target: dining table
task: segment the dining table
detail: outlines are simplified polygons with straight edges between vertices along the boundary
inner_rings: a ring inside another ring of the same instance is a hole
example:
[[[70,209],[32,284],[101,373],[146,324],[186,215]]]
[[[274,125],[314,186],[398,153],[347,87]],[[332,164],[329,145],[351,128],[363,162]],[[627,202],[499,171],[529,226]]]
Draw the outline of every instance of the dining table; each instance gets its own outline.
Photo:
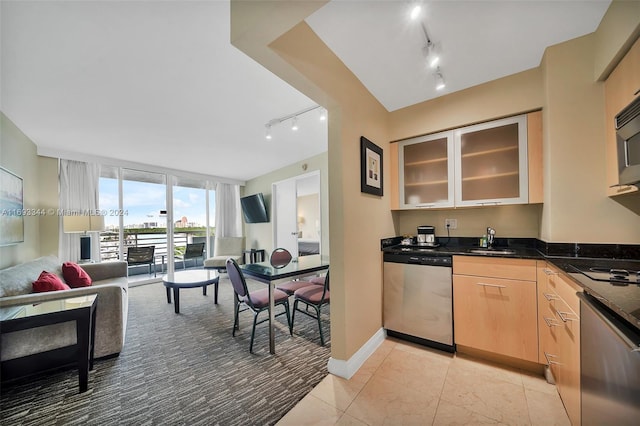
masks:
[[[239,265],[245,277],[267,284],[269,289],[269,345],[271,354],[275,354],[275,335],[274,290],[277,285],[287,281],[314,275],[329,269],[329,260],[324,256],[318,255],[300,256],[285,265],[273,265],[269,262],[262,262]]]

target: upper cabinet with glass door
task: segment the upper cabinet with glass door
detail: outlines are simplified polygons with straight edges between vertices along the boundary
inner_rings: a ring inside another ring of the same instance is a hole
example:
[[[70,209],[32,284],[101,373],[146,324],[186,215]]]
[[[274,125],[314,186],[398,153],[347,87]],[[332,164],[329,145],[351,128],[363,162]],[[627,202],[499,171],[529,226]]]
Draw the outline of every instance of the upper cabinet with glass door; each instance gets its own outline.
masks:
[[[527,124],[526,115],[512,117],[462,128],[455,131],[456,170],[458,175],[455,191],[455,206],[467,206],[528,203]]]
[[[399,179],[399,205],[400,209],[454,207],[454,165],[452,160],[453,146],[453,132],[443,132],[435,134],[413,138],[398,143],[398,156],[400,168]]]

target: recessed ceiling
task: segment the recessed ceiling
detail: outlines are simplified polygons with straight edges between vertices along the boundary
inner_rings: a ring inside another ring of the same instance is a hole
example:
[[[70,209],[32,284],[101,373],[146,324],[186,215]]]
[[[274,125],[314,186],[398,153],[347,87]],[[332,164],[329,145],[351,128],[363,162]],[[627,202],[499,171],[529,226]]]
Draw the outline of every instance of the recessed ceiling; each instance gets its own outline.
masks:
[[[595,31],[611,1],[588,0],[584,1],[512,1],[367,1],[333,0],[305,20],[308,24],[383,105],[387,110],[391,111],[539,66],[545,48]],[[446,83],[445,90],[436,91],[433,71],[428,67],[424,52],[426,41],[420,22],[424,24],[428,35],[439,51],[441,70]],[[410,12],[417,3],[423,8],[418,20],[410,20]]]
[[[293,133],[288,122],[272,128],[273,140],[264,140],[266,122],[311,107],[314,103],[230,44],[229,1],[20,1],[4,0],[0,3],[1,35],[1,109],[40,148],[75,152],[241,180],[247,180],[327,151],[327,123],[318,121],[316,110],[299,118],[300,129]],[[423,54],[424,37],[418,24],[407,20],[409,1],[343,1],[333,0],[308,18],[307,22],[373,94],[390,111],[538,66],[546,46],[595,31],[610,1],[442,1],[426,3],[422,18],[431,38],[440,46],[443,73],[447,86],[444,92],[434,92],[432,74],[425,69]]]

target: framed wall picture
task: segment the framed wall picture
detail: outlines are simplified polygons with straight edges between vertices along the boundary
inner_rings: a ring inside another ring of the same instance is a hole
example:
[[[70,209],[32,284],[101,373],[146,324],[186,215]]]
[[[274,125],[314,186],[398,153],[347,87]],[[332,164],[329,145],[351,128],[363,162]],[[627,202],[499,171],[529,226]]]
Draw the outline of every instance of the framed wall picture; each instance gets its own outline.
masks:
[[[24,222],[23,211],[24,207],[23,200],[23,179],[0,166],[0,246],[9,245],[19,243],[24,241]]]
[[[383,194],[383,150],[372,142],[363,136],[360,138],[361,142],[361,192],[382,196]]]

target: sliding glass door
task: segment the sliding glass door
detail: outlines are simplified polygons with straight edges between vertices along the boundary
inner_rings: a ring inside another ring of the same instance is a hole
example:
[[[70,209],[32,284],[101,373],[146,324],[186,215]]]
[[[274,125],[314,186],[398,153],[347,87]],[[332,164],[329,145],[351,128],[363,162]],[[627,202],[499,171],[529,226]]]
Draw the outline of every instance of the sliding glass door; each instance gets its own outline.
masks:
[[[105,230],[101,235],[101,261],[126,259],[129,247],[154,247],[155,270],[151,267],[151,277],[169,270],[193,267],[202,267],[203,260],[213,251],[213,242],[215,210],[215,190],[210,189],[213,183],[203,180],[117,167],[102,166],[101,171],[99,198],[100,209],[108,213],[105,217]],[[184,254],[188,244],[204,243],[204,250],[201,257],[184,260]],[[129,268],[129,275],[141,275],[150,273],[148,264]]]

